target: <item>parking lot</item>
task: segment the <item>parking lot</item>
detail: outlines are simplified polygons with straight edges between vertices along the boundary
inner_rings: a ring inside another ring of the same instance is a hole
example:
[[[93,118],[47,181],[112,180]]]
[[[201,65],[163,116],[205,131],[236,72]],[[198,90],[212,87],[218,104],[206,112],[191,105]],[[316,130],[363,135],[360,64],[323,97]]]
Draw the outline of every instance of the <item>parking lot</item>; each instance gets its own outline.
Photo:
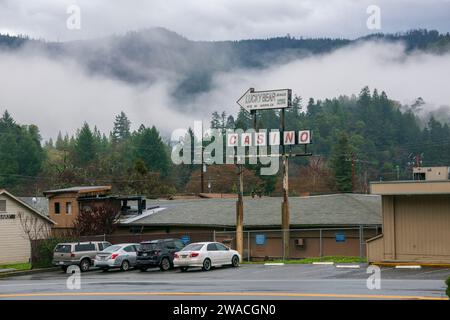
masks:
[[[183,273],[176,269],[165,272],[153,269],[143,272],[136,270],[125,272],[112,270],[107,272],[95,270],[80,274],[79,288],[68,289],[67,282],[70,275],[58,270],[41,273],[13,277],[0,280],[0,299],[445,299],[445,279],[450,276],[450,268],[395,269],[394,267],[381,267],[381,289],[367,289],[367,279],[371,274],[366,273],[366,265],[361,265],[359,269],[353,268],[338,268],[333,265],[278,265],[274,266],[245,264],[237,268],[226,267],[204,272],[199,269],[193,269]]]

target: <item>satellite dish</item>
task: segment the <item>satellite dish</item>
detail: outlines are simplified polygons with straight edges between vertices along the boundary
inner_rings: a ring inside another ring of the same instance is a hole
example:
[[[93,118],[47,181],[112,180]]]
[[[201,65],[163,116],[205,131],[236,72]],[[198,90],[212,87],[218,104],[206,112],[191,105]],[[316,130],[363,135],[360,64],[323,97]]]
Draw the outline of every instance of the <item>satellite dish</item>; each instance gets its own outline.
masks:
[[[32,199],[33,204],[36,204],[37,203],[37,199],[38,198],[34,197]]]

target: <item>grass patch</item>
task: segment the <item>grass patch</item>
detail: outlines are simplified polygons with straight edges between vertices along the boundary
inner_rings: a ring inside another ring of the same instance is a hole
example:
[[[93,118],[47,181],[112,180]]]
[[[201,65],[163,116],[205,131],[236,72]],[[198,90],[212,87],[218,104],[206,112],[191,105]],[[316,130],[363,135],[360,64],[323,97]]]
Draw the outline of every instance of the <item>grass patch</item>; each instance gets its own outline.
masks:
[[[30,270],[31,268],[31,264],[29,263],[15,263],[11,264],[2,264],[0,265],[0,269],[8,269],[25,270]]]
[[[299,259],[279,260],[257,261],[248,262],[244,261],[241,263],[254,264],[260,264],[269,262],[272,263],[299,264],[310,264],[314,262],[323,262],[346,263],[359,263],[366,262],[365,258],[362,259],[359,257],[333,256],[326,256],[324,257],[319,257]]]

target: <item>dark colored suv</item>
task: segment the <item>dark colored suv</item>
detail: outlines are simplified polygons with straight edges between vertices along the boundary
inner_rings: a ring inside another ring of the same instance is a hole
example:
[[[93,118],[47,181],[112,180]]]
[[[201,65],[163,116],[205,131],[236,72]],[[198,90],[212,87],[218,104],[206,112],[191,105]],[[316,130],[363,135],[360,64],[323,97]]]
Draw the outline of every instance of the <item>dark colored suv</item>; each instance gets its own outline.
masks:
[[[177,239],[163,239],[157,240],[147,241],[141,242],[137,253],[136,268],[140,269],[141,271],[145,271],[149,268],[154,267],[159,267],[162,271],[166,271],[173,268],[173,260],[175,252],[180,251],[185,245],[181,240]]]

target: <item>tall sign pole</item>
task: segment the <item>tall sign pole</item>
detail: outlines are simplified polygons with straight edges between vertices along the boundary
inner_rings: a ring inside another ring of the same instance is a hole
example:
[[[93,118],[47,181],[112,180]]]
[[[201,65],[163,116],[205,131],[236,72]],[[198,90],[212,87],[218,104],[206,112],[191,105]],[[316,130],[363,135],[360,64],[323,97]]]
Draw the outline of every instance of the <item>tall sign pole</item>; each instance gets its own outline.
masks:
[[[236,204],[236,248],[240,255],[243,257],[244,251],[243,240],[243,191],[244,193],[243,184],[243,169],[244,169],[242,164],[238,164],[239,176],[239,183],[238,200]]]
[[[281,132],[283,144],[282,145],[282,155],[283,177],[282,183],[283,191],[283,198],[281,211],[282,213],[282,223],[283,254],[283,258],[289,258],[290,243],[289,242],[290,237],[289,233],[290,225],[289,199],[289,194],[288,163],[288,157],[286,153],[286,147],[284,143],[285,121],[285,109],[281,109]]]

